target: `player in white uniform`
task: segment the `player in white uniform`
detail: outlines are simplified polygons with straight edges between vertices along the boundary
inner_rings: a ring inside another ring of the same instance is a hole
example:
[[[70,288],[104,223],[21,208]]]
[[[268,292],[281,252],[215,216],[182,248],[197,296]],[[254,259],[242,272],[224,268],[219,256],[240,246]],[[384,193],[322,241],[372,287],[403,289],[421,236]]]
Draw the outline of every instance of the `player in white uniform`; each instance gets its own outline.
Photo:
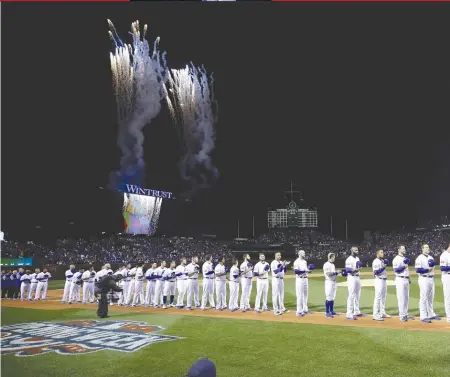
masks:
[[[411,319],[414,319],[414,317],[408,315],[409,301],[410,288],[411,280],[409,274],[409,270],[408,266],[410,262],[410,259],[405,257],[406,253],[405,246],[401,245],[398,249],[398,255],[392,260],[393,268],[396,278],[395,277],[396,292],[398,304],[400,321],[405,322]]]
[[[187,265],[187,272],[188,276],[187,285],[187,301],[186,310],[192,310],[192,301],[194,301],[195,307],[200,307],[199,296],[199,292],[198,275],[200,269],[198,265],[198,257],[194,256],[191,263]]]
[[[206,307],[209,299],[210,308],[215,308],[214,297],[214,270],[215,266],[213,264],[211,260],[211,255],[207,255],[205,258],[206,260],[202,266],[203,284],[201,310],[206,310]]]
[[[76,272],[75,265],[70,265],[69,269],[65,272],[65,282],[64,291],[62,299],[62,303],[64,304],[65,302],[69,300],[70,295],[71,281],[72,283],[73,274]]]
[[[184,298],[186,293],[187,283],[187,266],[186,268],[187,261],[185,257],[182,257],[180,261],[180,265],[176,267],[175,273],[176,271],[177,287],[177,291],[178,293],[176,306],[179,310],[180,309],[184,308]]]
[[[27,270],[20,278],[21,282],[21,286],[20,288],[21,294],[20,292],[20,297],[22,301],[28,299],[29,292],[31,283],[31,275],[29,270]]]
[[[131,281],[131,276],[129,276],[129,272],[131,268],[130,264],[127,265],[122,267],[119,273],[122,275],[121,286],[123,291],[119,293],[119,297],[118,304],[119,306],[128,305],[127,298],[130,298],[129,293]]]
[[[361,292],[360,271],[363,265],[358,256],[359,251],[357,247],[351,247],[351,255],[346,259],[345,266],[345,276],[347,276],[348,292],[347,308],[346,319],[351,320],[356,320],[357,317],[362,317],[365,315],[361,314],[359,305]]]
[[[244,254],[243,259],[245,260],[241,263],[240,267],[241,285],[242,290],[240,304],[240,310],[243,312],[250,310],[250,298],[252,289],[253,271],[253,264],[249,262],[250,258],[249,254]]]
[[[311,314],[308,308],[308,290],[309,286],[308,281],[308,273],[312,272],[316,267],[312,264],[308,265],[305,258],[306,254],[304,250],[299,250],[298,254],[298,258],[294,262],[294,272],[296,276],[296,298],[297,303],[296,316],[301,317],[307,314]]]
[[[259,262],[254,266],[253,270],[253,274],[257,279],[257,284],[256,286],[257,290],[255,302],[255,309],[254,309],[256,313],[261,313],[260,307],[261,301],[263,302],[262,307],[263,311],[269,311],[267,304],[268,290],[268,274],[270,270],[270,266],[265,260],[265,256],[262,252],[259,255]]]
[[[373,309],[373,320],[380,321],[384,321],[384,318],[390,318],[390,315],[386,314],[385,309],[386,300],[387,294],[387,276],[386,267],[388,263],[388,259],[384,259],[384,252],[381,248],[377,252],[377,258],[373,260],[372,267],[375,279],[375,289]]]
[[[155,272],[157,268],[157,263],[153,263],[150,268],[146,270],[145,277],[146,281],[147,279],[146,289],[145,293],[144,306],[152,306],[153,302],[153,299],[155,295],[156,280],[155,279]]]
[[[118,306],[122,306],[124,301],[124,293],[123,295],[124,290],[124,286],[125,284],[124,279],[127,278],[127,271],[126,266],[122,266],[112,275],[116,276],[120,275],[121,277],[120,281],[116,284],[123,290],[121,292],[117,292],[118,298],[117,304]],[[95,285],[95,275],[94,277],[94,287]]]
[[[227,307],[226,300],[226,275],[228,271],[224,264],[225,262],[225,256],[220,257],[218,265],[214,268],[215,277],[216,299],[216,309],[221,311]]]
[[[273,260],[271,264],[272,280],[272,296],[273,310],[275,315],[280,315],[283,313],[288,312],[284,305],[284,276],[287,270],[287,266],[290,262],[285,261],[281,261],[281,252],[276,252],[274,262]]]
[[[335,259],[335,253],[328,253],[328,261],[324,264],[323,269],[324,274],[325,278],[325,295],[326,299],[325,304],[326,312],[325,316],[328,318],[333,318],[336,313],[334,310],[334,303],[336,295],[336,281],[337,277],[341,272],[340,270],[336,270],[334,263]]]
[[[71,304],[75,302],[80,303],[81,303],[81,289],[80,289],[82,282],[82,276],[84,272],[84,269],[80,269],[79,271],[75,272],[72,278],[71,286],[69,296],[69,304]]]
[[[28,300],[31,301],[33,300],[33,293],[35,293],[37,286],[38,283],[37,276],[40,272],[40,268],[36,268],[34,273],[33,273],[30,275],[31,281],[30,287],[28,295]]]
[[[95,295],[94,297],[95,279],[96,273],[94,269],[95,268],[91,266],[89,270],[87,270],[83,273],[81,278],[83,282],[83,298],[82,300],[83,304],[87,304],[87,302],[93,303],[94,301]]]
[[[39,273],[36,277],[38,281],[37,287],[36,289],[35,300],[46,300],[46,296],[48,289],[48,279],[51,278],[51,274],[46,270],[48,269],[43,269],[43,271]],[[42,293],[42,297],[41,299],[41,295]]]
[[[132,305],[134,307],[138,305],[138,301],[139,301],[139,305],[143,305],[145,304],[144,297],[144,278],[145,280],[144,273],[144,268],[145,264],[141,263],[137,268],[136,270],[135,279],[135,288],[133,300]]]
[[[133,296],[135,291],[135,285],[136,281],[135,278],[137,267],[134,267],[130,269],[128,275],[131,279],[130,280],[129,286],[128,295],[126,299],[126,305],[130,305],[132,301]]]
[[[176,262],[172,261],[170,264],[169,269],[166,269],[163,276],[164,280],[163,297],[163,309],[167,308],[167,306],[174,307],[174,301],[176,286],[176,271],[175,273],[176,266]],[[168,305],[167,303],[167,299],[168,295],[170,300]]]
[[[229,289],[230,293],[229,302],[229,311],[233,312],[239,309],[238,299],[239,293],[239,288],[240,276],[239,278],[240,271],[238,266],[239,262],[237,258],[233,260],[233,265],[230,269],[229,282]]]
[[[433,305],[435,290],[434,276],[435,272],[434,270],[435,262],[433,257],[429,255],[430,251],[428,244],[424,244],[422,247],[422,254],[417,257],[415,263],[415,268],[419,276],[418,280],[420,292],[420,301],[419,305],[420,311],[420,318],[423,323],[431,323],[431,320],[440,320],[441,318],[434,313]]]
[[[162,298],[164,283],[164,273],[166,269],[166,261],[162,261],[160,267],[156,268],[154,274],[156,282],[155,285],[155,293],[153,299],[153,306],[154,308],[158,308],[162,303]]]
[[[444,304],[447,320],[450,324],[450,242],[446,250],[444,250],[440,257],[440,263],[441,277],[443,289],[444,299]]]

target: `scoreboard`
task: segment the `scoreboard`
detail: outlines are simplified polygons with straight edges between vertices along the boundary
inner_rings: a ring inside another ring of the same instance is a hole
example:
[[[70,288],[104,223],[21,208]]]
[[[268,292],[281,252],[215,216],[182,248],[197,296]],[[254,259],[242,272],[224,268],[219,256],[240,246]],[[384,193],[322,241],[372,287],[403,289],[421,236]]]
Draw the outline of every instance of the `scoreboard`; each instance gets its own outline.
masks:
[[[268,229],[277,228],[318,228],[318,211],[313,210],[298,208],[295,202],[290,202],[287,209],[279,209],[271,211],[268,211]]]

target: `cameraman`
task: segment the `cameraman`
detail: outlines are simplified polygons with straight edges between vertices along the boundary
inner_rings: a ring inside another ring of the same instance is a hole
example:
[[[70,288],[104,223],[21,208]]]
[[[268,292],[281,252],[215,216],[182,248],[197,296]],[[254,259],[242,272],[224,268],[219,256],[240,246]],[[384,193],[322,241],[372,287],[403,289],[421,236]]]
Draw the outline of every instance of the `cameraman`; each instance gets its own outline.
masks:
[[[113,292],[122,292],[122,288],[119,288],[116,283],[122,279],[122,275],[118,274],[119,275],[113,275],[109,274],[101,277],[97,283],[96,288],[96,297],[100,296],[99,300],[99,304],[97,312],[98,317],[103,318],[108,318],[108,293]]]

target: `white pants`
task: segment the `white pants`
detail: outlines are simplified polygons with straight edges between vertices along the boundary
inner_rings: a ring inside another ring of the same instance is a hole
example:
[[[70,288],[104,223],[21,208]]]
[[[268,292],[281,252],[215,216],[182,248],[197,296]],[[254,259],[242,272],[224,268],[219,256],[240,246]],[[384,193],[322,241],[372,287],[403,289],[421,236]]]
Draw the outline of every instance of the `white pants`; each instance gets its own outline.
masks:
[[[42,300],[45,300],[46,298],[48,287],[48,282],[38,282],[36,290],[35,299],[36,300],[37,300],[41,299],[41,295],[42,293]]]
[[[267,278],[265,279],[258,278],[256,286],[257,290],[255,302],[255,310],[260,310],[260,306],[261,300],[262,298],[263,306],[263,310],[265,310],[269,307],[267,307],[268,287],[269,286]]]
[[[31,282],[29,291],[28,295],[28,299],[31,300],[32,300],[32,296],[35,291],[36,291],[37,285],[39,283],[35,282],[37,283],[32,283]]]
[[[122,280],[122,292],[119,293],[119,297],[118,304],[121,305],[128,305],[129,303],[129,299],[130,283],[132,282],[128,281]]]
[[[184,299],[186,292],[187,283],[186,279],[181,279],[177,280],[177,289],[178,293],[176,306],[179,307],[183,307],[184,305]]]
[[[156,281],[154,280],[148,280],[146,286],[145,298],[144,301],[145,305],[152,305],[155,294],[155,289]]]
[[[446,316],[448,321],[450,321],[450,272],[443,272],[441,278],[443,287],[444,303],[445,310]]]
[[[63,294],[62,301],[63,303],[69,300],[70,295],[71,283],[71,282],[66,280],[64,288],[64,292]]]
[[[144,296],[143,283],[145,283],[141,280],[136,280],[135,283],[135,288],[132,305],[137,305],[139,299],[139,302],[142,306],[144,303]]]
[[[223,309],[227,307],[226,300],[226,280],[217,280],[215,281],[216,295],[216,309]]]
[[[399,316],[402,317],[408,316],[409,298],[410,288],[409,279],[406,278],[396,277],[395,281],[396,287],[396,292],[398,304],[399,312]]]
[[[348,275],[347,279],[348,287],[348,291],[347,310],[346,317],[350,317],[361,314],[359,306],[360,301],[361,289],[361,284],[359,276],[354,276]]]
[[[253,278],[242,277],[241,280],[242,291],[241,295],[240,308],[241,310],[245,310],[250,308],[250,300],[252,288],[252,280]]]
[[[128,290],[126,298],[126,305],[130,305],[132,301],[133,296],[135,291],[135,285],[136,281],[133,277],[133,279],[131,279],[129,283]]]
[[[334,301],[336,296],[336,281],[330,280],[325,280],[325,292],[326,300],[329,301]]]
[[[203,278],[203,282],[202,299],[201,306],[204,310],[209,300],[209,303],[211,307],[215,307],[214,298],[214,279],[212,278]]]
[[[194,279],[188,278],[187,281],[187,305],[186,305],[189,309],[192,305],[191,306],[193,300],[196,307],[200,306],[199,297],[199,286],[198,279]]]
[[[375,289],[373,309],[373,318],[382,318],[386,314],[385,309],[386,298],[387,292],[387,280],[375,277],[375,283],[374,281]]]
[[[93,301],[94,303],[94,289],[95,285],[94,282],[84,282],[83,287],[83,302],[85,305],[88,301],[92,303]]]
[[[158,280],[156,280],[155,287],[155,292],[153,300],[153,306],[158,306],[162,304],[162,295],[163,291],[164,281]]]
[[[163,292],[163,296],[174,296],[175,294],[176,286],[176,282],[174,281],[165,281],[164,284]]]
[[[429,278],[424,276],[419,276],[418,280],[420,293],[420,301],[419,305],[420,313],[420,318],[421,320],[425,319],[429,319],[436,316],[433,307],[435,288],[434,277]]]
[[[284,304],[284,280],[285,279],[281,278],[272,277],[272,296],[273,308],[274,312],[284,311],[286,310]]]
[[[239,309],[238,299],[239,293],[239,281],[229,281],[229,292],[230,290],[229,304],[228,306],[230,310],[234,310]]]
[[[81,302],[80,287],[81,286],[75,283],[71,283],[69,297],[69,303],[74,302],[74,301]]]
[[[299,313],[306,313],[309,311],[308,306],[308,288],[309,286],[307,277],[304,278],[296,277],[296,289],[297,307],[296,312]]]
[[[23,283],[22,281],[20,289],[21,290],[21,294],[20,296],[21,300],[27,300],[29,296],[30,287],[30,283]]]

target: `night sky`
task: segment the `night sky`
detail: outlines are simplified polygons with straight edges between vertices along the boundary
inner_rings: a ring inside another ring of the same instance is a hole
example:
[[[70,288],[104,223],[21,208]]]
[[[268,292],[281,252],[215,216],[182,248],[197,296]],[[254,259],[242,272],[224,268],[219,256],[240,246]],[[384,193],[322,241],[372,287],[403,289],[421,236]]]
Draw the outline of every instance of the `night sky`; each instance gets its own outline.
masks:
[[[238,218],[242,236],[251,236],[253,215],[256,219],[256,233],[265,231],[268,206],[285,207],[284,193],[292,180],[303,193],[307,205],[318,207],[322,231],[329,230],[329,216],[333,215],[335,235],[343,236],[345,219],[349,219],[349,236],[360,237],[364,229],[387,229],[450,213],[450,111],[450,4],[222,4],[150,3],[138,4],[2,4],[2,228],[11,238],[36,237],[36,225],[42,226],[37,232],[55,235],[90,234],[120,230],[119,201],[110,193],[96,188],[107,184],[109,173],[118,168],[120,154],[116,144],[116,109],[111,87],[109,53],[114,49],[107,33],[106,17],[111,19],[124,40],[131,41],[127,35],[131,22],[137,19],[149,25],[149,41],[161,36],[161,49],[167,51],[170,68],[181,68],[188,63],[203,64],[215,76],[215,92],[220,108],[216,150],[213,157],[221,177],[211,189],[199,194],[192,202],[163,202],[160,231],[187,235],[197,229],[224,237],[235,236]],[[155,121],[146,127],[145,158],[147,165],[147,187],[179,191],[178,140],[165,105]]]

